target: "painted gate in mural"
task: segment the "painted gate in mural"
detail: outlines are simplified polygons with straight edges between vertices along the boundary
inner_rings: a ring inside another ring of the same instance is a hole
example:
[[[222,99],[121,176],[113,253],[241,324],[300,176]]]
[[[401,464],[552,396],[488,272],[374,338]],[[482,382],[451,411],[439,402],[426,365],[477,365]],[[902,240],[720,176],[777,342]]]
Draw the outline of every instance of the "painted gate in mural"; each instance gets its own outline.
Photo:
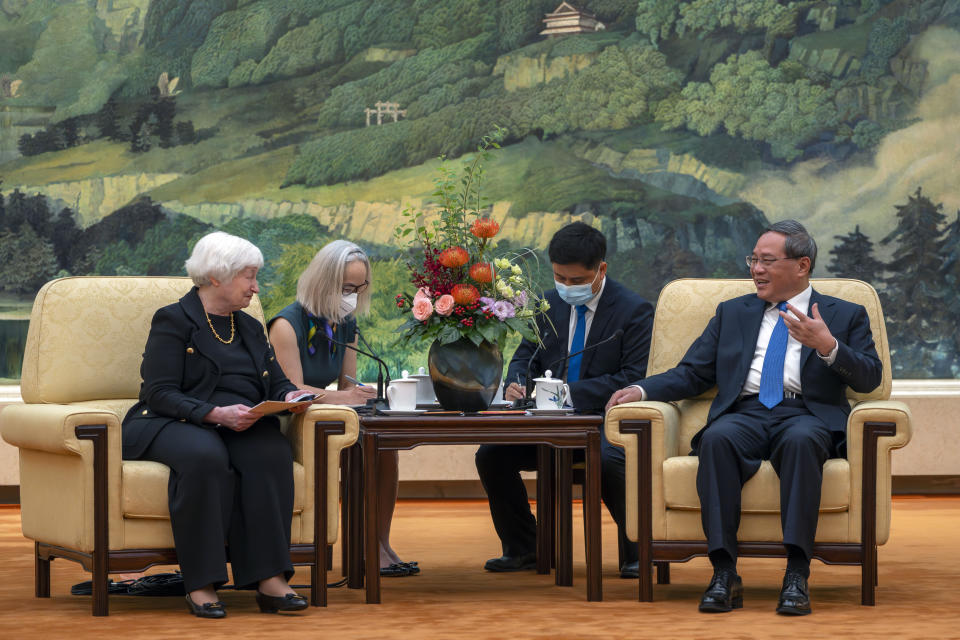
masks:
[[[504,147],[487,163],[484,190],[503,229],[501,248],[544,248],[554,230],[571,220],[586,220],[608,235],[610,273],[652,300],[666,281],[681,276],[747,276],[743,261],[766,222],[793,216],[809,226],[822,248],[815,274],[859,277],[872,283],[884,297],[897,377],[959,377],[960,184],[954,179],[960,147],[960,0],[602,0],[562,3],[540,0],[0,0],[0,379],[16,380],[32,296],[45,280],[67,274],[179,274],[190,245],[213,227],[250,238],[266,254],[262,296],[268,315],[291,301],[297,276],[318,247],[335,237],[359,242],[374,258],[375,305],[363,324],[396,369],[423,364],[423,355],[392,344],[401,319],[392,297],[410,289],[404,262],[393,240],[394,225],[404,208],[428,207],[439,156],[462,157],[497,123],[509,131]]]

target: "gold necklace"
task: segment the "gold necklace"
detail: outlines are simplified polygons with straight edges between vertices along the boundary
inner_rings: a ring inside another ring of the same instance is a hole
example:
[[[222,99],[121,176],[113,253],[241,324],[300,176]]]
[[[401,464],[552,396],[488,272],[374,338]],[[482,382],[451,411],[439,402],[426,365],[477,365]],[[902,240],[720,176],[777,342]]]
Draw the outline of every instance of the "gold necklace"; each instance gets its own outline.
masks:
[[[233,342],[235,335],[235,329],[233,313],[229,313],[230,321],[230,327],[231,331],[229,340],[225,340],[216,332],[209,315],[205,308],[204,310],[205,316],[209,326],[215,338],[223,344],[229,344]]]

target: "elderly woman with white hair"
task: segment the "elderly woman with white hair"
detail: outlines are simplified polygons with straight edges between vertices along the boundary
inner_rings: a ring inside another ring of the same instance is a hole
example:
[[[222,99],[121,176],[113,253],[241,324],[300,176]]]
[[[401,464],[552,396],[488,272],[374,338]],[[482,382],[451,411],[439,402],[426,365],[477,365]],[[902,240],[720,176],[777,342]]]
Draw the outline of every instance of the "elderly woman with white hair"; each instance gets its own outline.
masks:
[[[354,385],[357,367],[357,353],[342,344],[357,345],[356,315],[365,313],[369,307],[371,271],[368,257],[360,247],[346,240],[335,240],[320,249],[298,280],[296,300],[268,322],[269,336],[281,365],[288,378],[300,387],[319,393],[336,380],[337,389],[325,391],[324,403],[359,405],[376,394],[371,387]],[[379,460],[378,514],[381,575],[395,577],[415,575],[420,571],[417,562],[402,562],[390,545],[389,535],[398,489],[398,456],[396,451],[381,452]]]
[[[264,262],[260,250],[249,241],[217,231],[198,240],[185,266],[196,286],[177,302],[159,309],[153,317],[141,368],[142,384],[138,403],[126,415],[122,427],[123,458],[159,461],[170,468],[168,491],[171,522],[190,612],[199,617],[222,618],[227,613],[215,590],[227,581],[225,540],[229,545],[234,583],[238,588],[257,588],[256,600],[262,612],[305,610],[309,603],[286,582],[294,574],[289,551],[294,493],[292,449],[275,416],[264,416],[249,410],[263,400],[291,400],[303,394],[283,373],[264,334],[263,326],[250,315],[240,312],[258,291],[257,274]]]

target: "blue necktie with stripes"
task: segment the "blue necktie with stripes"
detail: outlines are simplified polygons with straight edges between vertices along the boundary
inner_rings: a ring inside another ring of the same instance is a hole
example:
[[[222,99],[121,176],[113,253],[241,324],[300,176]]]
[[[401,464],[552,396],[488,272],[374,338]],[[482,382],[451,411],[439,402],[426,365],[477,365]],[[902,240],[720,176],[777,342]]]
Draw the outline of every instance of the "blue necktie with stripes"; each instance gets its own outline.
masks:
[[[573,339],[570,349],[571,354],[581,351],[584,347],[585,339],[585,314],[587,310],[587,305],[576,305],[577,316]],[[578,354],[570,357],[568,367],[567,382],[572,383],[578,381],[580,377],[580,367],[582,358],[582,354]]]
[[[783,386],[784,364],[789,333],[782,317],[778,316],[777,322],[768,343],[762,368],[758,399],[765,406],[770,409],[778,405],[784,399]],[[778,310],[786,311],[786,303],[782,302],[777,305]]]

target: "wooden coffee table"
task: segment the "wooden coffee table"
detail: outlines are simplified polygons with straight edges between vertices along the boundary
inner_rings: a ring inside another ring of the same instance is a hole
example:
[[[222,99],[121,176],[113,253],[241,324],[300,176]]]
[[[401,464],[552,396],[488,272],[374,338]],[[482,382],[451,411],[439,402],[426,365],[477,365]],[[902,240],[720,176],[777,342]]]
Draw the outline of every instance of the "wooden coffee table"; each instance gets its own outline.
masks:
[[[348,452],[344,539],[348,565],[348,585],[358,589],[364,576],[367,603],[378,604],[381,600],[380,588],[377,509],[378,466],[376,462],[380,451],[407,449],[423,445],[500,444],[541,444],[541,466],[549,447],[556,449],[560,482],[557,493],[557,585],[572,586],[572,514],[568,479],[573,449],[584,449],[586,462],[583,504],[585,524],[585,542],[587,577],[587,601],[601,601],[600,466],[602,415],[568,415],[552,416],[471,414],[461,415],[424,415],[413,416],[360,416],[360,447],[355,445]],[[538,541],[538,572],[549,572],[550,559],[544,556],[552,546],[552,541]],[[364,553],[358,543],[362,538]]]

